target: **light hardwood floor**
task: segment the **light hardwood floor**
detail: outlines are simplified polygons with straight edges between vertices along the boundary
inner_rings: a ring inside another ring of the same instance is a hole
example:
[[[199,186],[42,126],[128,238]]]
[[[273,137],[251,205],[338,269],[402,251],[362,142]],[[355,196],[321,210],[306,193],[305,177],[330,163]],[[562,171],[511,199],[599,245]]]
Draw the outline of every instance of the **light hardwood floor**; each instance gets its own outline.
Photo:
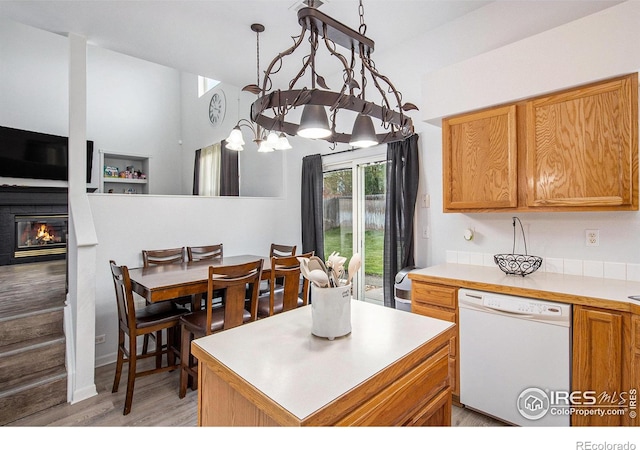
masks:
[[[126,374],[121,379],[119,392],[111,394],[115,364],[96,368],[95,379],[98,395],[73,405],[67,404],[57,406],[9,424],[8,426],[80,426],[101,427],[106,426],[141,427],[150,426],[179,427],[197,426],[197,392],[188,390],[185,399],[178,398],[178,371],[168,372],[140,378],[136,382],[131,413],[126,416],[122,415],[126,385]],[[452,426],[501,426],[505,424],[466,409],[453,407]],[[145,359],[144,365],[153,361]]]

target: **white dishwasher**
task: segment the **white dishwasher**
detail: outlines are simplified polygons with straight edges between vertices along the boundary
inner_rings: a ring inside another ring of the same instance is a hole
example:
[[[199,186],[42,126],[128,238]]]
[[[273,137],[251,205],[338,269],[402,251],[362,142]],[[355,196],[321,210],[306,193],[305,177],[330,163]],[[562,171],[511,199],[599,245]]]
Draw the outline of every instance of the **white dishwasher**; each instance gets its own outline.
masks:
[[[460,364],[460,402],[466,406],[512,424],[524,426],[570,426],[570,417],[554,401],[570,391],[571,359],[571,305],[459,288],[458,299],[459,308]]]

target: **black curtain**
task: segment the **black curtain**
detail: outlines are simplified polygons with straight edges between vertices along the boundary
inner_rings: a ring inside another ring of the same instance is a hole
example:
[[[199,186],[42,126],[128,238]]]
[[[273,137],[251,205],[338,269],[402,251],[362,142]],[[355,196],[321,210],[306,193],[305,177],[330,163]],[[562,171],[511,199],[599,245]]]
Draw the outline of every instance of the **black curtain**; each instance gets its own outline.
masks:
[[[200,165],[201,149],[199,149],[195,151],[194,171],[193,180],[193,190],[192,194],[195,195],[199,195],[199,177]]]
[[[322,159],[320,154],[305,156],[302,162],[301,205],[302,241],[302,253],[314,251],[317,256],[324,260],[323,212],[323,184]]]
[[[220,196],[239,196],[239,181],[238,152],[226,148],[224,139],[221,143],[221,163],[220,186]]]
[[[415,134],[405,140],[388,144],[387,151],[387,182],[384,245],[384,264],[383,271],[384,305],[388,307],[395,307],[394,290],[395,276],[399,270],[405,267],[414,265],[414,229],[413,225],[419,178],[418,147],[418,135]]]

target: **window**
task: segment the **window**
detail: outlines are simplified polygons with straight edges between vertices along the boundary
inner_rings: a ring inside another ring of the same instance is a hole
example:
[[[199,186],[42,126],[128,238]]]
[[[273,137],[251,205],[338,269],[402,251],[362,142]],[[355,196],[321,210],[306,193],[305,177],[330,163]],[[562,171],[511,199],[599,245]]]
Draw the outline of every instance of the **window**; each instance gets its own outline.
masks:
[[[354,297],[369,302],[383,305],[383,251],[385,218],[386,166],[385,148],[381,147],[380,154],[334,164],[325,164],[323,170],[323,222],[325,258],[335,251],[348,258],[354,253],[360,253],[363,265],[361,275],[354,279]]]
[[[199,195],[208,196],[218,196],[220,192],[219,186],[220,184],[220,165],[221,147],[219,143],[201,149],[199,172]]]
[[[205,77],[201,76],[198,76],[198,96],[200,97],[218,85],[220,81]]]

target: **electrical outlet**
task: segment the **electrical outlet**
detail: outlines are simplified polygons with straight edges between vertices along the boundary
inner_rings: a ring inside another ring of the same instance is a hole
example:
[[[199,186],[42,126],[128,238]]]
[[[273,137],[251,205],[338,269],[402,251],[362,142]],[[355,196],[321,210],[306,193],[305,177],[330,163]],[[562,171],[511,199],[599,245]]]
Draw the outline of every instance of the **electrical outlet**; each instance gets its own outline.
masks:
[[[585,230],[585,245],[588,246],[595,247],[599,246],[599,230],[595,230],[591,229],[592,230]]]
[[[428,226],[424,226],[422,232],[422,238],[425,239],[429,239],[430,237],[430,227]]]
[[[106,339],[106,337],[104,334],[95,337],[95,344],[100,344],[105,343]]]

